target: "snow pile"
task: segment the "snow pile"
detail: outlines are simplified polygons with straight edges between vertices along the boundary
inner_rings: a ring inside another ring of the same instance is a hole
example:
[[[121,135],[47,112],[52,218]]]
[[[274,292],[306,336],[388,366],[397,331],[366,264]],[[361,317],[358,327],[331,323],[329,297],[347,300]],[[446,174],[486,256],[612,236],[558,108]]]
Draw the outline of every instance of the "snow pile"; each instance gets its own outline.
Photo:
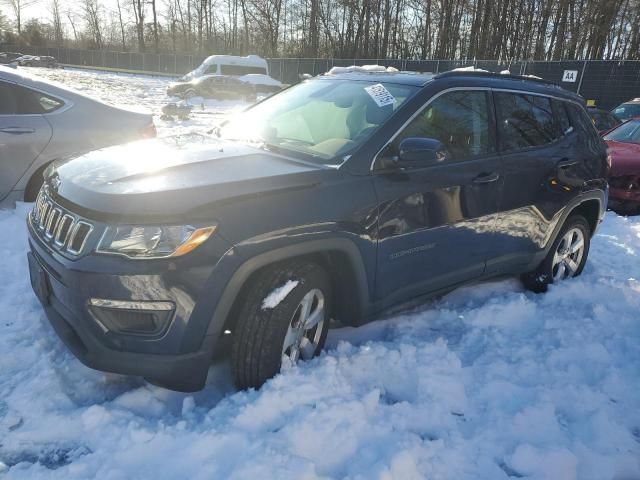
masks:
[[[407,310],[361,328],[345,328],[330,332],[325,353],[276,377],[258,391],[233,392],[227,363],[213,364],[205,390],[194,394],[173,393],[147,384],[142,380],[88,370],[69,353],[50,327],[30,287],[26,260],[27,240],[25,219],[29,205],[19,205],[16,210],[0,211],[0,312],[0,478],[5,479],[193,479],[228,478],[479,479],[504,480],[511,478],[582,480],[640,479],[640,218],[625,219],[610,213],[592,243],[589,261],[582,276],[553,287],[544,296],[525,292],[515,279],[462,288],[439,300]],[[109,81],[97,80],[99,88]]]
[[[356,73],[368,73],[383,72],[391,73],[398,72],[398,69],[391,67],[386,67],[379,65],[371,65],[357,66],[354,65],[346,67],[335,66],[330,69],[328,73],[329,75],[333,75],[358,72]]]
[[[83,367],[63,346],[49,326],[29,287],[26,260],[25,205],[15,211],[0,211],[0,261],[5,280],[0,287],[0,305],[4,314],[0,329],[0,461],[5,464],[7,478],[238,478],[471,478],[608,479],[640,477],[640,282],[640,219],[628,220],[609,214],[600,234],[593,240],[591,258],[582,277],[551,288],[547,295],[526,294],[514,279],[461,289],[434,303],[358,329],[347,328],[331,332],[326,353],[271,380],[259,391],[233,393],[226,363],[213,365],[205,391],[190,395],[171,392],[146,384],[141,380],[100,373]]]
[[[273,290],[263,301],[261,306],[262,310],[272,309],[279,305],[288,295],[300,282],[297,280],[288,280],[285,284]]]

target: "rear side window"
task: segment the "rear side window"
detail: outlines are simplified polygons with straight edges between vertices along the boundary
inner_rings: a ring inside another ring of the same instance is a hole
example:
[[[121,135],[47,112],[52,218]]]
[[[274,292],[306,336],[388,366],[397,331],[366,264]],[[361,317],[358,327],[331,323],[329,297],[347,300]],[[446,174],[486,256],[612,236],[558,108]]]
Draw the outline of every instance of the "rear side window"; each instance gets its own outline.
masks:
[[[572,127],[571,122],[566,106],[566,102],[560,101],[561,100],[552,99],[552,105],[555,116],[562,135],[567,135],[572,131]]]
[[[429,104],[400,134],[394,141],[394,146],[398,148],[401,141],[406,138],[412,137],[431,138],[439,140],[445,147],[447,151],[447,160],[459,161],[495,151],[491,134],[491,120],[489,113],[487,92],[481,91],[456,91],[442,95]]]
[[[555,124],[550,98],[534,95],[498,92],[495,94],[498,117],[500,144],[502,150],[513,150],[549,144],[561,136]]]
[[[614,116],[606,112],[593,112],[592,115],[594,123],[598,131],[608,130],[614,127],[620,123],[616,119]]]
[[[62,106],[63,102],[43,93],[10,83],[4,82],[0,82],[0,114],[7,115],[41,114],[53,112]]]
[[[566,104],[570,117],[572,126],[576,129],[584,132],[589,134],[593,134],[597,137],[599,136],[593,121],[584,108],[576,104],[571,102],[567,102]]]
[[[226,65],[222,64],[221,67],[221,75],[241,76],[249,74],[267,74],[266,69],[261,67],[246,66],[238,65]]]

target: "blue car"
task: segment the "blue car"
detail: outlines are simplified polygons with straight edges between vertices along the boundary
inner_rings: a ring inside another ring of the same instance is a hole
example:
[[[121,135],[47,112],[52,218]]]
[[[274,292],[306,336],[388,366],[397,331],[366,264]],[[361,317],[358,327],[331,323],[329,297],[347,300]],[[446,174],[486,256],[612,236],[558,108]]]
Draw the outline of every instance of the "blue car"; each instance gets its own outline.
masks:
[[[168,388],[187,391],[203,388],[212,358],[230,344],[231,367],[238,388],[259,387],[283,368],[319,354],[331,324],[363,325],[391,306],[418,297],[427,298],[482,279],[517,275],[532,291],[543,292],[547,286],[579,275],[587,262],[590,241],[606,210],[607,151],[580,97],[553,84],[528,78],[462,71],[436,75],[386,72],[349,72],[326,75],[302,82],[255,105],[219,126],[210,137],[162,138],[102,149],[48,168],[44,184],[29,218],[31,283],[57,333],[80,360],[95,369],[145,377]]]

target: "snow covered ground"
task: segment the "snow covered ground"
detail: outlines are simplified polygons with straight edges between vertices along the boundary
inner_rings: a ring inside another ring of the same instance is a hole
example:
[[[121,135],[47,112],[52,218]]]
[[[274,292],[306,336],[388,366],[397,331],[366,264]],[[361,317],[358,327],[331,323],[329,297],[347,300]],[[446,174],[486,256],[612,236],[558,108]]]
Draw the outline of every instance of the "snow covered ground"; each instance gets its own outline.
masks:
[[[610,213],[593,241],[590,257],[582,277],[552,287],[545,296],[528,293],[513,279],[464,288],[445,297],[359,329],[343,329],[331,332],[327,351],[317,359],[292,368],[266,384],[260,391],[233,392],[227,364],[212,365],[206,390],[191,395],[172,392],[146,384],[142,380],[100,373],[84,367],[68,352],[52,331],[30,288],[27,274],[25,216],[30,206],[22,203],[14,210],[0,210],[0,432],[0,478],[114,479],[335,478],[366,479],[551,479],[640,480],[640,218],[623,218]],[[158,114],[167,79],[74,71],[45,72],[101,96],[151,107]],[[157,122],[162,134],[177,129],[205,129],[208,121],[196,116],[187,122]],[[218,114],[241,105],[209,105],[204,109]]]

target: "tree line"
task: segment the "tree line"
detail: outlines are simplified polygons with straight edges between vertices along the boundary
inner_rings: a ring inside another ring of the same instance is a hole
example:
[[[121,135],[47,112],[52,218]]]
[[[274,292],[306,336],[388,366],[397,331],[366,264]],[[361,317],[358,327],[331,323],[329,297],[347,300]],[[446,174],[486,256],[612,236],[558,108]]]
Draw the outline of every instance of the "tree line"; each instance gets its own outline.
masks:
[[[71,5],[63,0],[0,0],[0,41],[9,44],[22,44],[131,51],[206,54],[257,54],[267,57],[399,58],[416,59],[488,59],[506,62],[518,59],[545,60],[583,59],[640,59],[640,0],[118,0],[105,2],[98,0],[79,0]],[[36,6],[47,14],[25,20],[25,11]]]

